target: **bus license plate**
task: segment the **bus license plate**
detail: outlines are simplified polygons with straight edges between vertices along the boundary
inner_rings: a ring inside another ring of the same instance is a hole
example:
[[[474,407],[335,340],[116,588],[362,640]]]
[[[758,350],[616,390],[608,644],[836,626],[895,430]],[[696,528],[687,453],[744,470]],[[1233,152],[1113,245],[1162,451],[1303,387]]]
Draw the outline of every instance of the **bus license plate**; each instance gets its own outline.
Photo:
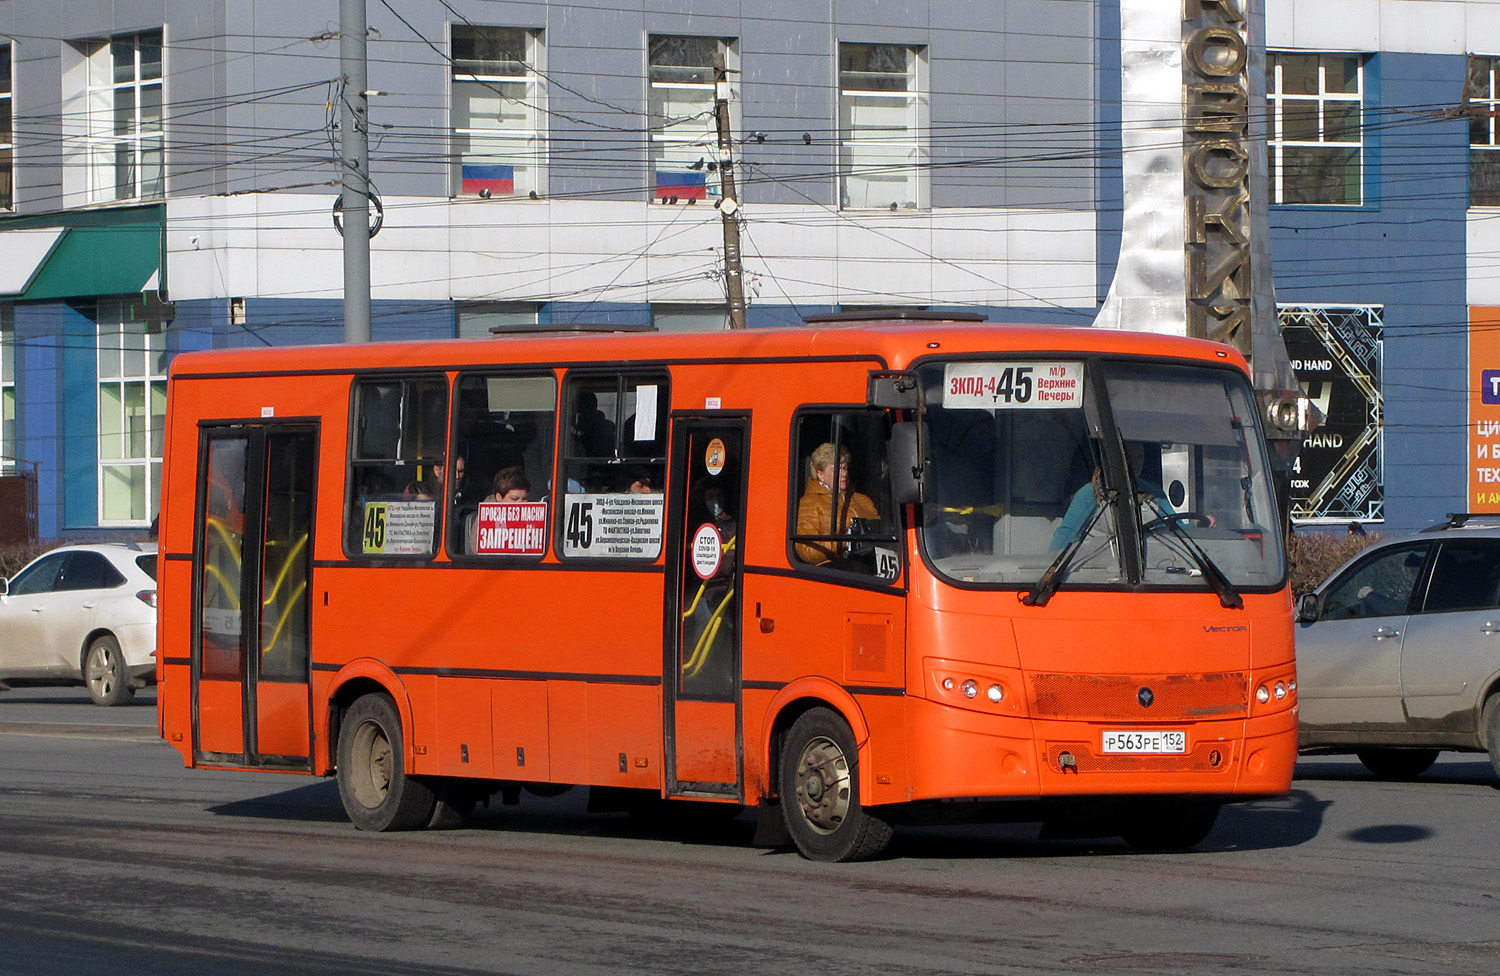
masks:
[[[1172,754],[1186,752],[1186,732],[1182,731],[1152,730],[1154,731],[1103,731],[1102,736],[1102,753]]]

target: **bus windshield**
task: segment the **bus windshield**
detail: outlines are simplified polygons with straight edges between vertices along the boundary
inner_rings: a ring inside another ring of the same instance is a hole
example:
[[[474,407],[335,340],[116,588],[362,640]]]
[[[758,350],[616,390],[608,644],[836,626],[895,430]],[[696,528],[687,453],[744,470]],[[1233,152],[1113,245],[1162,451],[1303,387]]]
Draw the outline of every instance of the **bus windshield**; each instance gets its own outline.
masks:
[[[1050,574],[1062,587],[1263,588],[1280,584],[1284,563],[1267,458],[1255,424],[1254,400],[1244,377],[1235,370],[1130,361],[1092,362],[1012,359],[1002,362],[934,362],[921,368],[931,440],[928,488],[923,511],[923,544],[929,561],[942,576],[959,583],[1031,589]]]

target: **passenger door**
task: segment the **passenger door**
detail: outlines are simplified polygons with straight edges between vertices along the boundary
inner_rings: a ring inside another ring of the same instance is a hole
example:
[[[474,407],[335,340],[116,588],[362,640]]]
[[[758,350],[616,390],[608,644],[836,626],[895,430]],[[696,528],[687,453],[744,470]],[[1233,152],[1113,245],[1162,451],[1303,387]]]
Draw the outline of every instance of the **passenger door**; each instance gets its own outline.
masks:
[[[1413,592],[1422,573],[1431,544],[1424,542],[1386,548],[1350,568],[1324,590],[1322,615],[1318,621],[1299,625],[1296,636],[1301,723],[1307,729],[1402,729],[1405,721],[1401,692],[1401,650]]]
[[[1402,687],[1407,716],[1414,729],[1440,733],[1470,733],[1475,732],[1477,695],[1500,668],[1500,540],[1462,539],[1443,541],[1439,546],[1421,612],[1410,618],[1402,645]]]
[[[57,664],[51,638],[60,601],[67,596],[60,589],[69,552],[55,552],[44,556],[10,581],[7,594],[0,603],[0,676],[42,675],[56,668]]]
[[[193,680],[195,751],[199,760],[211,764],[306,769],[309,765],[311,734],[309,672],[311,558],[316,429],[302,425],[209,429],[202,434],[195,561]]]
[[[664,685],[668,794],[679,796],[742,798],[741,635],[742,614],[740,541],[744,528],[749,419],[717,416],[674,421],[668,543],[667,649]]]

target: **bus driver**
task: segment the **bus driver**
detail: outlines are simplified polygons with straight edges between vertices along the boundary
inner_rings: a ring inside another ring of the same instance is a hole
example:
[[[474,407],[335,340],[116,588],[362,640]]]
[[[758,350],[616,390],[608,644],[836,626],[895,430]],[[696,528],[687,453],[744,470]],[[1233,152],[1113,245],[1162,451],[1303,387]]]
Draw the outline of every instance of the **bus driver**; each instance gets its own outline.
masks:
[[[836,466],[834,444],[825,442],[812,451],[808,463],[809,477],[798,505],[797,534],[815,536],[840,535],[848,533],[853,519],[879,521],[879,515],[871,499],[862,493],[848,491],[850,451],[846,448],[840,450]],[[801,561],[824,566],[843,555],[843,544],[834,542],[797,542],[794,550]],[[837,481],[840,511],[836,521],[833,512],[835,477]]]

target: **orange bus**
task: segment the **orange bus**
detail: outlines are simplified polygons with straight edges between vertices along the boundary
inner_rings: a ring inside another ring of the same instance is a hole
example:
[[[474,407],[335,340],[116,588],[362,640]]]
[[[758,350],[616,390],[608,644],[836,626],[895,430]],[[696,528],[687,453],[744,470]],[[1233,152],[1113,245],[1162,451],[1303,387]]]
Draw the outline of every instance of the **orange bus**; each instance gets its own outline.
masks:
[[[857,322],[829,317],[795,329],[680,335],[587,330],[450,341],[183,353],[170,369],[160,537],[159,728],[190,766],[335,775],[348,817],[361,829],[383,830],[459,824],[482,801],[586,785],[597,805],[640,811],[758,808],[760,838],[826,861],[875,856],[900,824],[954,817],[1041,822],[1058,833],[1119,836],[1141,849],[1189,848],[1207,836],[1223,803],[1286,793],[1297,748],[1292,616],[1279,515],[1245,362],[1227,346],[1165,336],[940,320]]]

